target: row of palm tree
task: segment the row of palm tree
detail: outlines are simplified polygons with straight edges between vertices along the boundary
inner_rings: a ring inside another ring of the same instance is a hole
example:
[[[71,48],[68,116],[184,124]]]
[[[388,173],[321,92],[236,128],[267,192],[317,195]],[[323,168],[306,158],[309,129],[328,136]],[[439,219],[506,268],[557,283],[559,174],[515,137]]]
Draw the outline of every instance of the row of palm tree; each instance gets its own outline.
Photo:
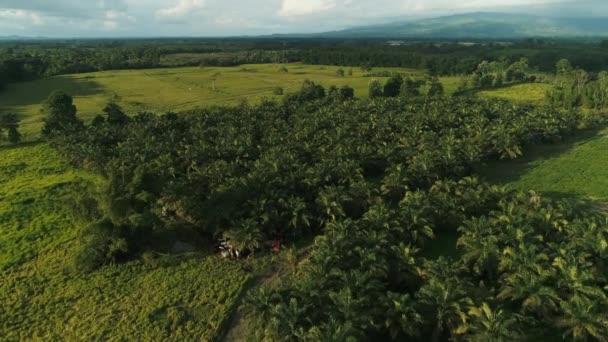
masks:
[[[293,276],[287,285],[269,292],[265,290],[252,296],[251,303],[266,302],[265,308],[258,307],[274,325],[267,327],[268,332],[281,340],[308,340],[308,333],[332,335],[339,331],[343,340],[415,340],[512,341],[541,338],[604,341],[608,339],[608,280],[605,275],[608,226],[606,219],[592,211],[572,211],[569,203],[557,203],[542,199],[538,193],[516,193],[482,183],[472,177],[458,181],[439,181],[428,191],[407,191],[398,207],[373,206],[360,220],[340,219],[329,223],[323,236],[317,238],[309,264]],[[425,254],[425,246],[442,240],[442,232],[458,229],[459,255],[450,258]],[[283,307],[293,299],[303,311],[297,316],[284,315]],[[446,221],[443,216],[446,211],[460,212]]]

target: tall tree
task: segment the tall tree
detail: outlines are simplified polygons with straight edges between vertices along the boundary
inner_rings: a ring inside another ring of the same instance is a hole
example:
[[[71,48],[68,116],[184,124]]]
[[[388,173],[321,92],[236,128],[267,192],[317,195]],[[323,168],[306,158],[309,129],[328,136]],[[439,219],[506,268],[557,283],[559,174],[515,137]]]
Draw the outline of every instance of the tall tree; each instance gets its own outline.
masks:
[[[381,83],[377,80],[373,79],[369,84],[369,97],[370,99],[382,97],[383,95],[383,89]]]
[[[433,77],[430,82],[430,86],[428,92],[428,96],[432,97],[437,96],[442,96],[444,93],[444,88],[442,84],[437,77]]]
[[[120,106],[114,102],[109,102],[103,110],[103,111],[107,116],[107,122],[112,125],[123,125],[127,123],[129,119]]]
[[[396,74],[396,75],[391,76],[387,81],[384,86],[384,96],[387,97],[395,97],[399,95],[401,87],[402,87],[403,83],[403,79],[401,75],[400,74]]]
[[[0,115],[0,135],[4,134],[3,133],[3,129],[7,131],[7,139],[10,143],[15,144],[20,143],[21,139],[21,135],[18,129],[19,125],[19,119],[17,115],[13,113],[4,113]]]
[[[45,100],[42,106],[42,113],[46,116],[44,121],[45,123],[42,130],[43,136],[50,137],[76,131],[84,127],[83,123],[76,115],[77,110],[72,97],[64,92],[60,91],[55,91]]]

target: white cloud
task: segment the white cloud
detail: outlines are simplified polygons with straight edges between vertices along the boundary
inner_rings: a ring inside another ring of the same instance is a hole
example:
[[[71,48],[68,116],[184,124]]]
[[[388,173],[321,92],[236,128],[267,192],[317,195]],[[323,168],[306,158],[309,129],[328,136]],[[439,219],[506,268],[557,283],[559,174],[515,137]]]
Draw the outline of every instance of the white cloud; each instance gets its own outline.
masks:
[[[166,8],[159,9],[156,13],[158,17],[163,18],[177,18],[185,16],[191,13],[195,10],[203,8],[205,4],[204,0],[177,0],[177,2],[174,6]]]
[[[27,21],[32,24],[36,25],[40,25],[44,23],[40,15],[34,12],[25,10],[17,9],[4,9],[0,8],[0,18],[3,19],[8,20],[23,21]]]
[[[22,34],[35,36],[39,35],[61,37],[84,36],[171,36],[188,35],[194,36],[249,35],[279,33],[299,33],[320,32],[410,18],[436,16],[474,11],[507,11],[516,12],[577,14],[589,12],[594,15],[608,15],[608,0],[385,0],[0,0],[0,35]],[[546,3],[561,3],[561,5],[545,7]]]
[[[279,15],[285,17],[294,17],[305,16],[325,12],[335,8],[337,4],[334,0],[283,0]]]
[[[33,26],[35,27],[39,27],[45,24],[44,19],[38,14],[34,12],[26,10],[16,9],[4,9],[0,8],[0,28],[3,28],[3,30],[14,28],[20,31],[24,31]]]

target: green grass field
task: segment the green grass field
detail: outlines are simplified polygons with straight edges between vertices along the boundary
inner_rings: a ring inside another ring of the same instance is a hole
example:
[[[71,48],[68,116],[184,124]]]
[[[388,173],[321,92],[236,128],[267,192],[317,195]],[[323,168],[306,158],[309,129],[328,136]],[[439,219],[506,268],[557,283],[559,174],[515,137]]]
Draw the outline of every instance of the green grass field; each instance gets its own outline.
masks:
[[[254,102],[264,97],[274,98],[273,89],[277,87],[283,87],[286,93],[293,92],[299,88],[304,80],[309,79],[328,87],[332,85],[348,85],[354,88],[357,96],[367,97],[369,80],[359,68],[353,68],[353,76],[337,77],[337,71],[341,67],[297,64],[260,64],[235,67],[193,67],[158,69],[113,71],[57,76],[39,80],[9,85],[0,95],[0,110],[17,112],[22,117],[22,131],[28,135],[37,134],[42,126],[40,103],[54,90],[63,90],[75,97],[75,103],[82,118],[89,119],[100,113],[107,102],[114,100],[130,113],[145,111],[159,112],[178,111],[213,105],[234,104],[244,100]],[[424,77],[424,72],[419,70],[388,68],[374,68],[374,73],[388,70],[396,71],[416,77]],[[456,90],[457,78],[445,78],[445,85],[448,92]],[[283,66],[287,67],[289,72],[282,72],[278,69]]]
[[[608,158],[605,153],[608,149],[608,129],[600,132],[590,131],[580,132],[574,137],[561,143],[553,145],[542,145],[530,148],[524,151],[525,157],[511,161],[505,161],[489,163],[479,169],[480,173],[490,181],[508,185],[512,188],[525,191],[534,190],[555,198],[574,197],[593,200],[608,201]]]
[[[499,98],[516,102],[524,102],[536,104],[542,103],[545,99],[545,94],[551,87],[551,85],[542,83],[528,83],[524,84],[518,84],[490,90],[486,90],[478,92],[479,96],[484,97],[488,97]]]
[[[238,263],[199,253],[175,255],[158,255],[151,261],[134,261],[118,265],[111,265],[89,274],[74,272],[71,261],[76,250],[80,224],[72,216],[66,205],[72,185],[88,183],[93,189],[104,185],[99,177],[69,168],[51,148],[43,144],[0,150],[0,269],[0,340],[14,341],[25,340],[56,341],[110,340],[173,341],[214,339],[221,331],[222,326],[251,276]]]

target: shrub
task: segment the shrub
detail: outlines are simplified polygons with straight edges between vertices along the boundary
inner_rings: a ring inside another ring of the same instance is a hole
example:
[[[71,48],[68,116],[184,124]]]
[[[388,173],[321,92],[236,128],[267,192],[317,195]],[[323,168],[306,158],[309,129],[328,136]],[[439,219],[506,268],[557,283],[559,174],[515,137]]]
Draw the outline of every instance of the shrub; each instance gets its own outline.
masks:
[[[395,97],[399,95],[401,88],[403,84],[403,79],[401,75],[397,74],[390,77],[385,84],[383,93],[385,97]]]
[[[382,97],[383,95],[383,89],[381,84],[377,79],[376,81],[375,79],[370,82],[368,87],[369,89],[369,97],[370,99]]]
[[[122,258],[126,257],[129,250],[127,239],[119,233],[119,229],[106,217],[87,226],[83,231],[80,237],[80,249],[76,256],[75,265],[77,270],[86,272],[94,270],[104,265],[115,262]]]

